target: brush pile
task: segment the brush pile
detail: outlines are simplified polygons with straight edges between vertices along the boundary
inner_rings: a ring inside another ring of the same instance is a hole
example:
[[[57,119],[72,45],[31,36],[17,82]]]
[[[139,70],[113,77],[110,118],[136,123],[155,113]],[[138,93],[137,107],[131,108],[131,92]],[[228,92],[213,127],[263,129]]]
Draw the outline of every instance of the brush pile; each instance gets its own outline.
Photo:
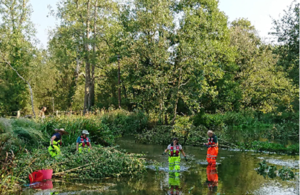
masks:
[[[93,179],[97,178],[110,177],[131,176],[140,174],[144,172],[146,168],[145,165],[145,161],[141,155],[131,154],[127,154],[116,149],[116,147],[111,147],[93,146],[92,150],[88,153],[79,154],[74,151],[75,145],[73,145],[66,147],[62,147],[62,155],[56,160],[50,157],[46,149],[41,150],[41,149],[23,155],[17,159],[18,166],[15,167],[14,172],[18,174],[20,181],[26,182],[28,179],[28,175],[34,171],[44,169],[53,169],[53,177],[76,179]]]

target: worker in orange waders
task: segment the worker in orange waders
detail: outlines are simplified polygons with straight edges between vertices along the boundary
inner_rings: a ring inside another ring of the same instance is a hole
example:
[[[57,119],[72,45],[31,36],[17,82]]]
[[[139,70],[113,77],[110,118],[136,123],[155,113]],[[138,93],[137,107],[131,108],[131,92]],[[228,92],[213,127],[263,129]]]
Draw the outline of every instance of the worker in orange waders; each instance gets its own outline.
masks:
[[[185,154],[183,150],[181,145],[178,142],[178,138],[173,138],[173,139],[172,143],[168,145],[167,149],[165,150],[163,154],[166,154],[167,151],[169,151],[169,159],[168,157],[169,163],[169,169],[170,171],[174,171],[175,168],[175,171],[180,171],[180,152],[182,153],[186,161],[187,161],[186,155]]]
[[[217,137],[212,130],[209,130],[207,133],[209,137],[208,139],[208,143],[204,143],[204,145],[208,148],[207,151],[207,158],[206,158],[208,163],[211,164],[216,164],[216,160],[218,153],[218,141]]]
[[[216,169],[216,165],[214,164],[209,164],[207,167],[207,179],[206,183],[208,187],[210,193],[213,193],[217,191],[218,181],[218,174]]]

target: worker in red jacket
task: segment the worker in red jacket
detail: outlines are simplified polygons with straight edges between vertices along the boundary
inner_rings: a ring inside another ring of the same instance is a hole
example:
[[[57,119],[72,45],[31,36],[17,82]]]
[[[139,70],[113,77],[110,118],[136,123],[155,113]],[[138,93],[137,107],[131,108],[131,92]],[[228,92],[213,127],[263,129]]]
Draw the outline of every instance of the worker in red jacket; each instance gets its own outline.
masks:
[[[216,159],[218,154],[218,141],[217,137],[212,130],[209,130],[207,133],[209,138],[208,139],[208,143],[204,143],[204,145],[208,148],[207,151],[207,162],[210,164],[214,164],[216,163]]]

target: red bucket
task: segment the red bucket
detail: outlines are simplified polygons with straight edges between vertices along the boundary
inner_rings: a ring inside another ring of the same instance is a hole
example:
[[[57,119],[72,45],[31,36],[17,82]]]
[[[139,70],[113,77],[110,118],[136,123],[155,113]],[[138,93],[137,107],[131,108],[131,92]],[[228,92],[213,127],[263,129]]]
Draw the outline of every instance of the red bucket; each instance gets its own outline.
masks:
[[[43,175],[43,180],[48,180],[52,179],[53,170],[52,169],[48,169],[46,170],[41,170],[41,171]]]
[[[41,170],[37,171],[36,171],[30,174],[29,177],[30,183],[32,183],[39,182],[43,180],[43,172],[42,174]]]

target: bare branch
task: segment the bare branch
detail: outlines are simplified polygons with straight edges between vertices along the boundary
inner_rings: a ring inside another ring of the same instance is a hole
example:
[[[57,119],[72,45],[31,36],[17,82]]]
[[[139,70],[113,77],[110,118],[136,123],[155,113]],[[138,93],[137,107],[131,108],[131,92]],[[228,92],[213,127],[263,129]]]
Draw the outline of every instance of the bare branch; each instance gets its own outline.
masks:
[[[188,81],[180,85],[180,87],[186,85],[190,80],[189,78]]]

